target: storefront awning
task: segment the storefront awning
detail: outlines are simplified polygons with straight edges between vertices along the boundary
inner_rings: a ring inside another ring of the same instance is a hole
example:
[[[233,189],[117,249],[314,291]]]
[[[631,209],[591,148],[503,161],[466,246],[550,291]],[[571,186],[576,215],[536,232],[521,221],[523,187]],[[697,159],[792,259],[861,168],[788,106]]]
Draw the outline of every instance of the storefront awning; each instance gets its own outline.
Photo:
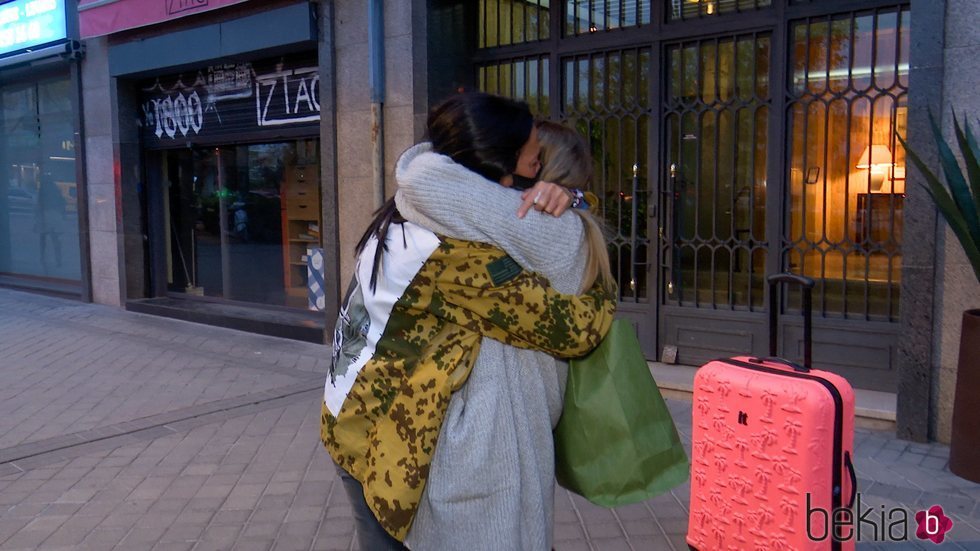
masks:
[[[81,39],[110,34],[121,31],[159,23],[227,6],[241,3],[248,0],[81,0],[78,7]]]

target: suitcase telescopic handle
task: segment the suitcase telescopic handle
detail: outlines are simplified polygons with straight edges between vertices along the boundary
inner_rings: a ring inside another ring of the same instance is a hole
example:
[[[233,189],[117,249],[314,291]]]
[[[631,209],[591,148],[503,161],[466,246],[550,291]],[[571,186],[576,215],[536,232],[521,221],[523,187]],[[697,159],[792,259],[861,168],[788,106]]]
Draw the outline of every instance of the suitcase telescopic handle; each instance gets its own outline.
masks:
[[[771,274],[767,279],[769,286],[769,304],[770,316],[769,320],[770,356],[776,357],[778,344],[779,288],[782,283],[794,284],[800,286],[803,294],[802,305],[804,320],[803,330],[804,350],[804,369],[809,370],[812,366],[812,290],[815,284],[813,279],[796,274],[789,273]]]

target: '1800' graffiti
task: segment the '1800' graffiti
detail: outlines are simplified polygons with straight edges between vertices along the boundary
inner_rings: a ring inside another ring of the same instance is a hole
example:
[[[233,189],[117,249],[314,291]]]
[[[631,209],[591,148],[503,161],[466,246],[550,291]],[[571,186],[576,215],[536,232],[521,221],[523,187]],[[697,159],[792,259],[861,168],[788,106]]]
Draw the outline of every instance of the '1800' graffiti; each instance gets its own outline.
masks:
[[[192,90],[186,97],[182,92],[176,95],[147,101],[143,106],[145,120],[148,125],[153,127],[155,135],[160,138],[165,134],[172,139],[176,137],[178,133],[182,136],[186,136],[191,132],[196,134],[200,132],[204,123],[204,116],[202,102],[197,92]]]
[[[155,79],[151,85],[143,87],[142,110],[144,137],[152,143],[193,142],[199,139],[223,136],[239,136],[244,133],[262,130],[272,132],[284,126],[294,129],[314,129],[320,120],[319,85],[319,67],[307,58],[294,58],[292,64],[282,57],[255,63],[244,62],[211,66],[194,72]]]

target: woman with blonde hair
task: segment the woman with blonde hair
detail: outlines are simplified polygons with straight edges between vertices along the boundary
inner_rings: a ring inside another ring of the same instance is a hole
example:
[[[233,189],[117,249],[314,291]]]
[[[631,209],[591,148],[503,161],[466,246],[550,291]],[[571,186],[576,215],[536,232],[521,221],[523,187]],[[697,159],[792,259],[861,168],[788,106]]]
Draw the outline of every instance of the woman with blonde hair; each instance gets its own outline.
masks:
[[[558,184],[571,194],[571,208],[582,219],[585,236],[587,260],[583,280],[583,290],[589,288],[598,279],[607,291],[613,292],[615,284],[611,271],[603,224],[593,213],[592,208],[598,207],[598,198],[589,191],[592,177],[592,160],[587,144],[579,133],[563,125],[549,121],[540,121],[536,124],[538,140],[541,146],[540,160],[542,168],[538,179],[543,183],[528,191],[527,196],[536,196],[537,190],[546,189],[549,183]],[[563,211],[556,211],[553,215],[560,216]]]
[[[502,549],[545,550],[552,549],[555,495],[553,430],[561,414],[568,365],[546,353],[521,349],[484,337],[477,360],[466,383],[452,396],[433,457],[426,487],[405,543],[412,549]],[[394,198],[403,217],[438,234],[495,245],[508,253],[522,269],[542,275],[559,292],[576,293],[592,286],[615,289],[600,228],[586,209],[566,212],[578,194],[554,183],[538,182],[521,194],[511,188],[517,179],[488,180],[423,143],[407,150],[397,162],[396,173],[399,188]],[[591,162],[587,150],[573,132],[546,124],[536,124],[532,133],[532,142],[544,138],[548,148],[543,157],[549,164],[541,174],[584,187]]]

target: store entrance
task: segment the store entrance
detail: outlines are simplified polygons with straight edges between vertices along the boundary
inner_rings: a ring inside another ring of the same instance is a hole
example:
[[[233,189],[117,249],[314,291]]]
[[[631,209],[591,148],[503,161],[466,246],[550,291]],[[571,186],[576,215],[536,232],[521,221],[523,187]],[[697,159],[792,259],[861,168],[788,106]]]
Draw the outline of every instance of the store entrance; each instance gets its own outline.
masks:
[[[167,150],[160,152],[163,227],[158,229],[163,246],[167,292],[191,297],[205,297],[280,307],[308,308],[307,262],[319,244],[320,213],[318,139],[304,139],[285,142]]]

